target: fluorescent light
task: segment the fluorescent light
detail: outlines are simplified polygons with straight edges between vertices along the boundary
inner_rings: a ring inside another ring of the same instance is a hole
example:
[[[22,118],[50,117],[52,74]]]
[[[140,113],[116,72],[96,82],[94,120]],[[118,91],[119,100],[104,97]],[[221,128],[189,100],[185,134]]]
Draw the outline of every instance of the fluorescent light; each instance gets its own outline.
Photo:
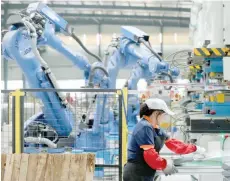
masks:
[[[176,44],[177,42],[177,33],[174,33],[174,40]]]
[[[159,33],[159,40],[161,44],[162,42],[162,33]]]
[[[97,33],[96,38],[96,42],[98,47],[101,43],[101,34]]]
[[[83,34],[83,44],[85,45],[86,44],[86,40],[87,40],[86,34]]]

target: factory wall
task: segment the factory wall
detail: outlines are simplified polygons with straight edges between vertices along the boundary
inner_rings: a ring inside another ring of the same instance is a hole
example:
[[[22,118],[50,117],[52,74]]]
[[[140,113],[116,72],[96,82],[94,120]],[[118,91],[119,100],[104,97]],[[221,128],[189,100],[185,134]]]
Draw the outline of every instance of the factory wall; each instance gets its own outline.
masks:
[[[150,35],[150,41],[153,48],[160,51],[160,44],[163,39],[163,51],[165,56],[166,56],[175,51],[183,49],[191,48],[189,45],[189,28],[182,28],[164,27],[163,38],[160,32],[160,27],[146,26],[135,26],[144,31]],[[113,34],[120,35],[120,26],[116,25],[101,25],[101,34],[98,34],[98,25],[89,25],[85,26],[75,26],[75,32],[83,42],[89,50],[98,55],[99,49],[99,43],[101,47],[101,55],[102,57],[104,52],[111,40]],[[49,65],[58,80],[62,80],[71,79],[71,80],[78,79],[82,79],[83,77],[82,71],[72,65],[72,63],[61,54],[47,47],[47,51],[42,55]],[[60,35],[60,37],[63,41],[70,48],[74,51],[79,52],[87,56],[90,62],[94,62],[95,61],[92,57],[88,56],[76,42],[71,38]],[[22,80],[22,73],[14,61],[9,61],[9,74],[8,76],[9,80]],[[121,70],[119,74],[119,78],[124,79],[128,78],[131,72],[126,70]],[[3,62],[2,61],[1,72],[1,80],[5,80],[3,75],[4,69]]]

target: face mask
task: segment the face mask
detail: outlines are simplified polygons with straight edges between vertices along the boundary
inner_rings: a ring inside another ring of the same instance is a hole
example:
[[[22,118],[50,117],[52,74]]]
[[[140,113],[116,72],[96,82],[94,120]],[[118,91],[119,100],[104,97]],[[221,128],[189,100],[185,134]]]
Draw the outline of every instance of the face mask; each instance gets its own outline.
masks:
[[[161,128],[165,128],[166,129],[170,127],[171,123],[170,116],[164,113],[164,114],[159,115],[158,118],[158,123]]]

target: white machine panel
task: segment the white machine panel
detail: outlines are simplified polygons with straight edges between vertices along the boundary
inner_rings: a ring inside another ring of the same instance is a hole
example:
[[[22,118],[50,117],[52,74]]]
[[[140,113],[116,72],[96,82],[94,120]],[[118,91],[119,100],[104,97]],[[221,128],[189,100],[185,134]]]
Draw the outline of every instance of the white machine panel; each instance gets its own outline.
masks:
[[[224,44],[226,45],[230,45],[230,23],[229,19],[230,15],[230,2],[228,1],[226,2],[225,0],[223,3],[224,14],[223,19],[224,17],[224,41],[225,39]]]
[[[230,81],[230,70],[229,72],[230,64],[230,57],[223,57],[223,70],[224,80],[226,80]]]

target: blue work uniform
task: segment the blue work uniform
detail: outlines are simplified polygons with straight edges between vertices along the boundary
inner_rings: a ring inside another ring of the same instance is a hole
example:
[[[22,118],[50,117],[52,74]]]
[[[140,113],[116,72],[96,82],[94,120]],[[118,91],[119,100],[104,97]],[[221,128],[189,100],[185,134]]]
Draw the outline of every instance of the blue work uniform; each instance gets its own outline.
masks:
[[[153,127],[146,119],[142,118],[137,124],[133,131],[131,139],[128,146],[128,161],[124,168],[123,180],[126,181],[152,181],[154,177],[156,170],[154,170],[150,167],[147,164],[144,159],[143,154],[143,149],[139,146],[146,145],[154,145],[154,149],[158,152],[160,151],[164,144],[164,141],[169,138],[168,137],[164,131],[160,129],[156,128],[153,128]]]

